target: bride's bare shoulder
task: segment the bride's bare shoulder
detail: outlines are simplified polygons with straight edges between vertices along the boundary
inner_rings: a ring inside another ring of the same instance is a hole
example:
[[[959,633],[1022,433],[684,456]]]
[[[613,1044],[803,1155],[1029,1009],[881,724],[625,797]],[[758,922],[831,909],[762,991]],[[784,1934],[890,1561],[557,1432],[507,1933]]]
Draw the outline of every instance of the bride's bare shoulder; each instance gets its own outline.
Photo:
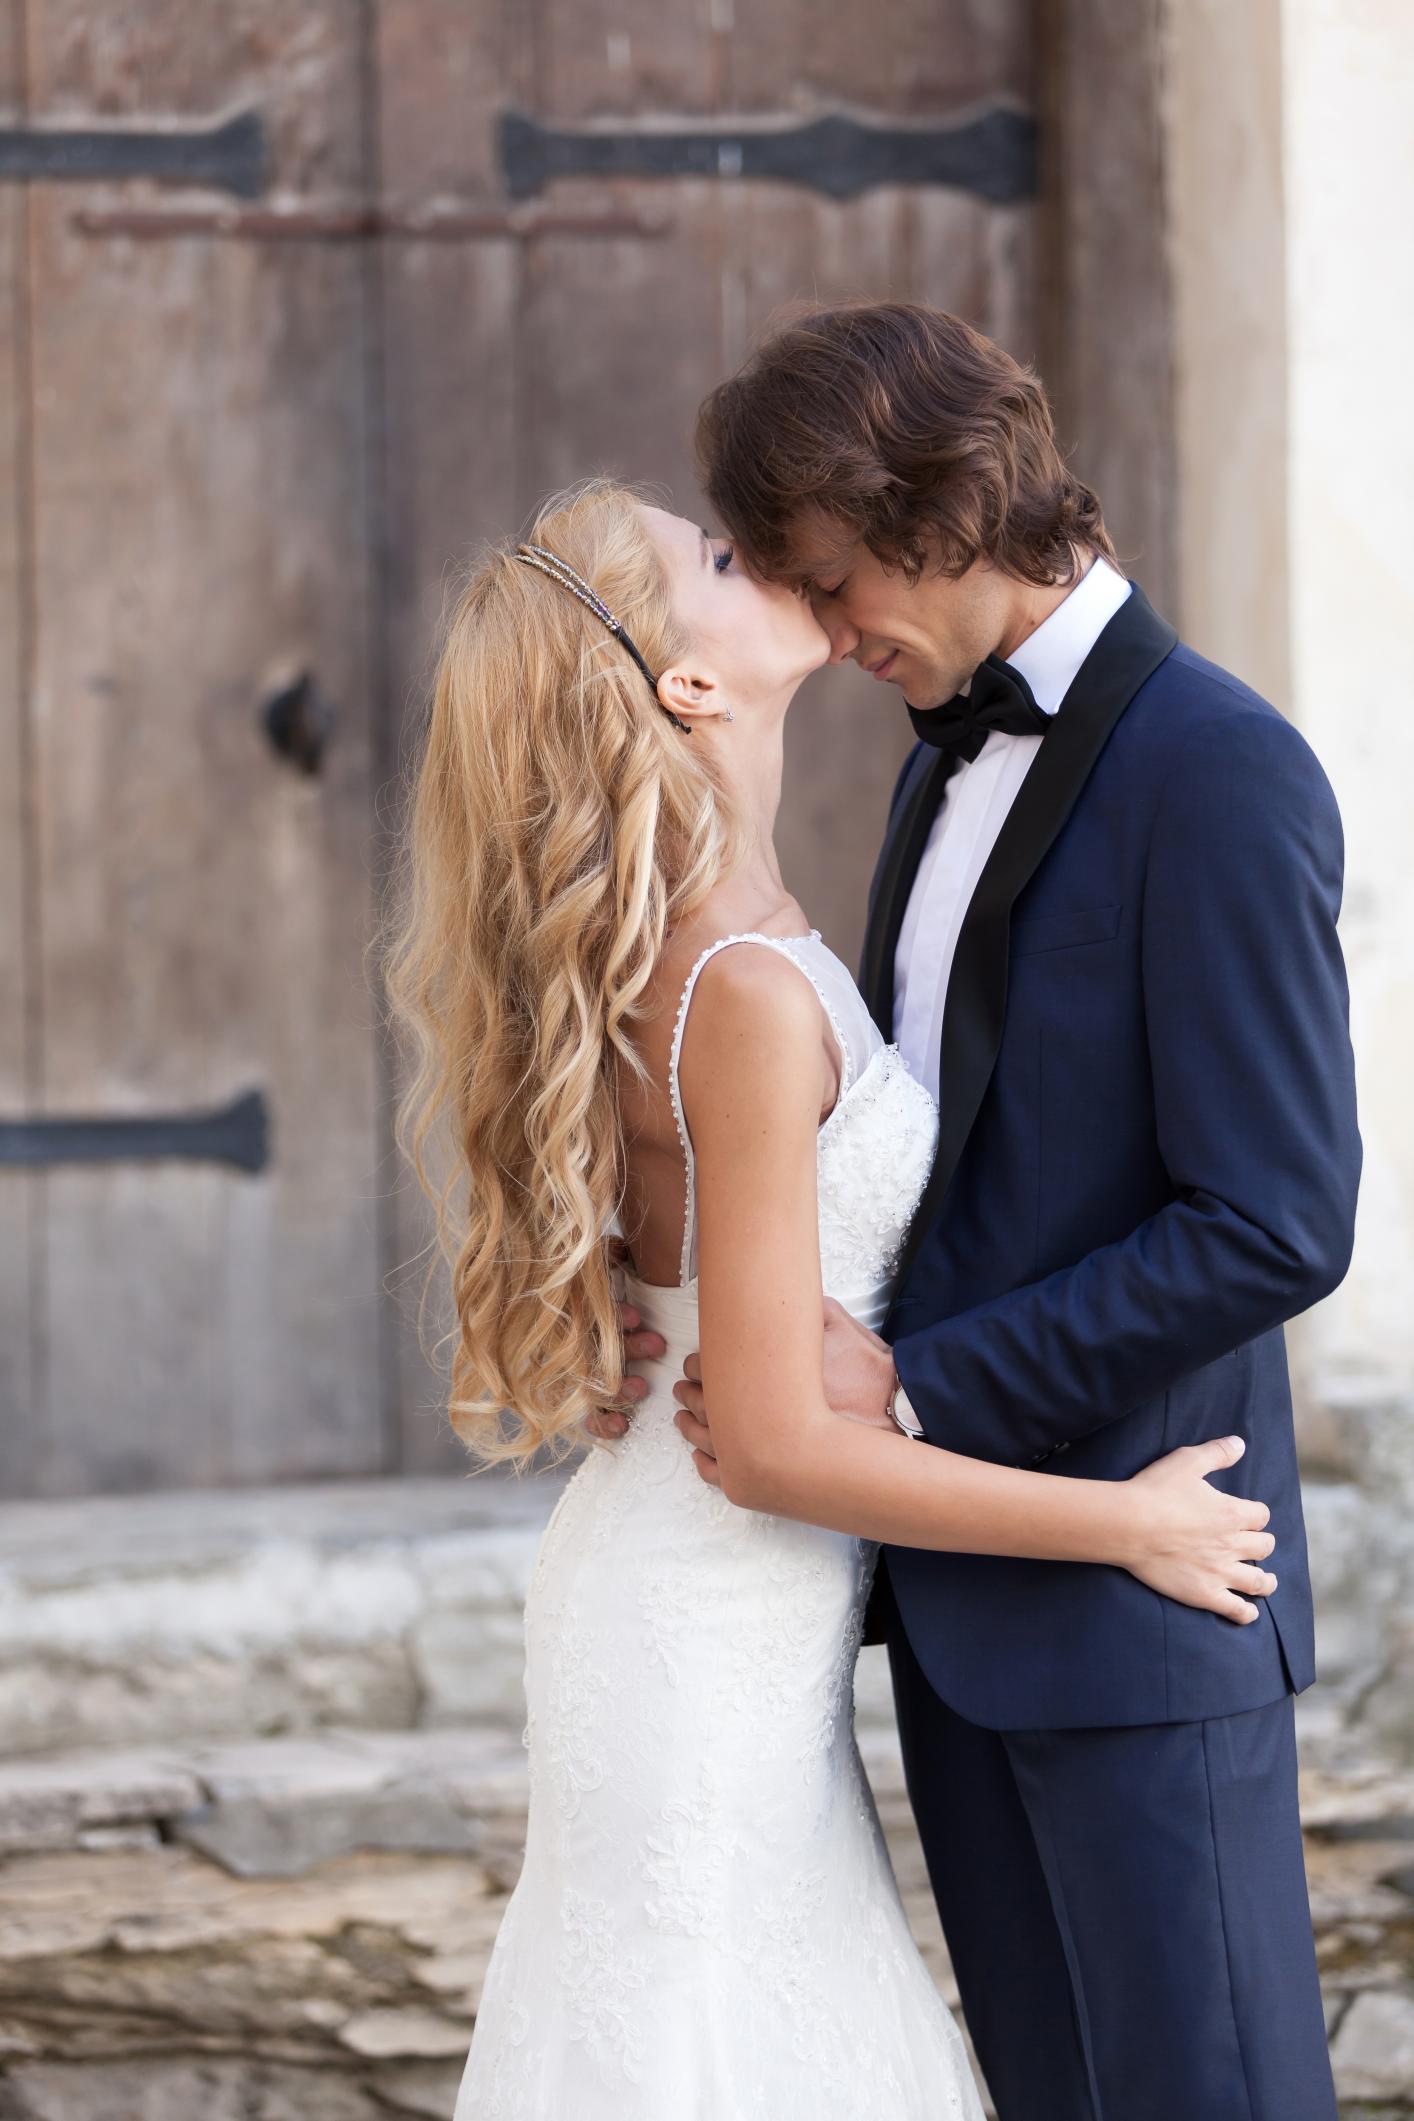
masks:
[[[825,1074],[821,1007],[812,983],[781,952],[748,945],[718,950],[703,967],[696,986],[694,1003],[685,1023],[678,1075],[685,1104],[716,1097],[730,1106],[742,1088],[782,1074],[814,1093],[814,1070]]]
[[[781,1028],[808,1017],[812,1002],[808,980],[793,974],[780,952],[750,945],[763,937],[770,941],[775,926],[788,929],[800,919],[797,907],[773,908],[761,925],[728,925],[721,909],[708,906],[672,933],[657,960],[637,1016],[636,1047],[655,1080],[665,1080],[680,1021],[685,1035],[690,1022],[694,1049],[701,1045],[703,1020],[722,1017],[724,1025],[736,1018],[738,1000],[744,1014],[773,1009],[772,996],[781,993]],[[694,1004],[688,1018],[683,1018],[689,983],[707,1006]]]

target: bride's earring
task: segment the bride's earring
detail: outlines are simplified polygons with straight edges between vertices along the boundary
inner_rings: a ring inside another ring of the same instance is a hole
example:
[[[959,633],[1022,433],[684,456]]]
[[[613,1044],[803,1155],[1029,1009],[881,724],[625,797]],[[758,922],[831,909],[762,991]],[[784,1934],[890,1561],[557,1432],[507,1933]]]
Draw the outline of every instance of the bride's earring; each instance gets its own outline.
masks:
[[[722,719],[729,723],[734,722],[735,717],[733,712],[730,708],[726,708],[723,713]]]

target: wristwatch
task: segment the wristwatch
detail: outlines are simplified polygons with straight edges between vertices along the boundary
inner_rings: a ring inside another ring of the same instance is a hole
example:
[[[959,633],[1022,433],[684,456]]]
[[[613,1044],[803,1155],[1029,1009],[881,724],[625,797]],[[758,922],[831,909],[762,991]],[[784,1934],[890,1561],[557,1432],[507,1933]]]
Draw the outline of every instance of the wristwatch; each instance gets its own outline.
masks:
[[[886,1404],[886,1410],[894,1424],[902,1433],[916,1440],[926,1440],[923,1427],[895,1370],[894,1382]]]

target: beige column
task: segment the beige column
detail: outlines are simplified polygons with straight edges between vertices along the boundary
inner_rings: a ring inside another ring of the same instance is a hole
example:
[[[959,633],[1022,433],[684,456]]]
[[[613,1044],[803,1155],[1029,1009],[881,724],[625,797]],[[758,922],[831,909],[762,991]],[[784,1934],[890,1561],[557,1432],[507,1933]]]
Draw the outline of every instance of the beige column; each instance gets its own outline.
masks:
[[[1414,346],[1414,11],[1405,0],[1284,0],[1283,60],[1287,210],[1290,635],[1294,716],[1328,766],[1342,807],[1347,833],[1347,896],[1343,932],[1351,974],[1366,1161],[1357,1260],[1347,1285],[1311,1324],[1313,1374],[1328,1393],[1371,1403],[1402,1401],[1404,1436],[1371,1436],[1376,1457],[1399,1451],[1414,1495],[1414,1109],[1409,1075],[1414,1019],[1414,430],[1410,383]]]
[[[1312,742],[1334,785],[1347,829],[1347,888],[1342,933],[1350,974],[1366,1162],[1354,1265],[1345,1286],[1293,1330],[1306,1460],[1335,1486],[1313,1485],[1312,1529],[1341,1663],[1392,1673],[1374,1697],[1376,1719],[1414,1744],[1414,1707],[1392,1676],[1414,1670],[1414,1639],[1400,1639],[1414,1552],[1414,987],[1414,421],[1409,380],[1414,331],[1414,8],[1399,0],[1168,0],[1165,63],[1182,617],[1188,639],[1273,698]]]
[[[1287,300],[1282,167],[1281,0],[1170,0],[1165,17],[1164,70],[1178,499],[1178,562],[1184,631],[1192,643],[1290,710],[1288,525]]]

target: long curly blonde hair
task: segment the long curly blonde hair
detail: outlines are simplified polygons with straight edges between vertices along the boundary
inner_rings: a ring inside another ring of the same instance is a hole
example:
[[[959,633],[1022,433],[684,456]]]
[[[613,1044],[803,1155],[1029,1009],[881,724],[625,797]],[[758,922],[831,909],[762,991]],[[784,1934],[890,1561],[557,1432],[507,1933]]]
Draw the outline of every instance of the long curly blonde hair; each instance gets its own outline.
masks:
[[[408,1062],[394,1130],[436,1214],[430,1272],[449,1265],[454,1306],[448,1411],[453,1429],[483,1463],[560,1458],[588,1438],[583,1418],[619,1398],[624,1370],[610,1278],[609,1233],[622,1201],[626,1160],[617,1092],[619,1066],[644,1074],[633,1038],[665,940],[744,852],[745,831],[699,740],[675,728],[623,647],[566,589],[519,561],[511,543],[484,552],[448,614],[420,753],[412,763],[383,963],[384,992]],[[667,575],[640,514],[641,494],[598,479],[547,501],[528,537],[571,563],[619,617],[655,672],[690,646],[672,610]],[[432,1176],[434,1137],[443,1176]]]

